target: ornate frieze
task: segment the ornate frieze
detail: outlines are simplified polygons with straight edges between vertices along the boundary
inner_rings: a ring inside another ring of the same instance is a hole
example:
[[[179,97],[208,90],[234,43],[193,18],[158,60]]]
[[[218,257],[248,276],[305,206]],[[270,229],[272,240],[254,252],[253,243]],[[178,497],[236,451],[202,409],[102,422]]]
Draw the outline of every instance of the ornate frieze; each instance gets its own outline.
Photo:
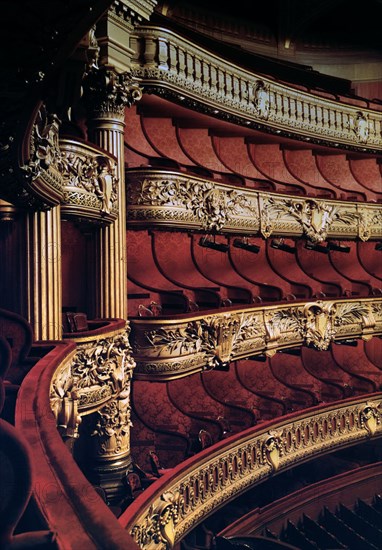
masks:
[[[198,229],[206,231],[237,232],[244,234],[260,234],[265,238],[275,235],[290,236],[304,236],[314,243],[320,243],[329,238],[359,238],[365,241],[382,237],[382,206],[378,204],[358,203],[348,201],[326,200],[288,196],[240,188],[174,172],[144,169],[126,171],[127,189],[127,221],[129,226],[147,225],[156,226],[160,225]]]
[[[231,121],[269,132],[287,135],[296,139],[328,144],[354,149],[377,151],[382,147],[382,113],[328,99],[298,90],[254,74],[230,63],[171,31],[156,27],[142,26],[134,31],[131,40],[132,47],[136,50],[135,56],[132,60],[132,75],[153,92],[163,94],[188,106]]]
[[[153,217],[157,223],[180,222],[186,222],[190,226],[201,228],[207,231],[219,231],[227,227],[248,230],[249,226],[254,226],[258,217],[256,197],[244,192],[210,181],[192,177],[187,177],[174,173],[168,172],[164,174],[138,173],[134,172],[127,172],[128,184],[127,189],[128,221],[149,220]]]
[[[255,427],[248,433],[225,445],[219,444],[207,454],[179,472],[168,481],[165,475],[154,497],[150,494],[146,501],[142,498],[140,508],[131,516],[128,509],[121,517],[120,522],[131,534],[142,549],[147,550],[154,547],[160,550],[168,550],[213,511],[233,498],[259,483],[276,472],[283,471],[297,464],[314,458],[322,454],[364,441],[369,437],[382,437],[382,394],[374,394],[372,403],[359,399],[341,404],[335,404],[307,413],[297,414],[285,421],[276,421],[273,426],[265,428]]]
[[[110,222],[117,217],[118,209],[118,184],[116,160],[104,151],[100,151],[96,147],[82,143],[64,139],[60,141],[61,157],[61,170],[63,178],[63,193],[62,211],[64,215],[71,216],[89,218],[96,221]]]
[[[327,350],[332,342],[350,337],[368,340],[373,336],[382,334],[382,298],[366,299],[330,300],[275,306],[248,308],[204,316],[200,315],[182,319],[168,319],[148,318],[131,320],[133,354],[137,364],[134,375],[138,378],[161,379],[170,379],[227,363],[233,360],[263,353],[271,357],[277,350],[302,345],[311,346],[319,350]]]

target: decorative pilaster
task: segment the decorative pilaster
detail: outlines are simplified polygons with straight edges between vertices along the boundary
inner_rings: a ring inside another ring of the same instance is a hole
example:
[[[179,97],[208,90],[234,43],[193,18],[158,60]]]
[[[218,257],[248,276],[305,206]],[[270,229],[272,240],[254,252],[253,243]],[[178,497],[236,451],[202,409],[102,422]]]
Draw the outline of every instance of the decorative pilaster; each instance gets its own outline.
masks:
[[[61,319],[62,301],[61,254],[61,233],[60,206],[57,206],[46,212],[32,212],[27,214],[26,232],[27,248],[27,287],[28,291],[27,302],[27,317],[33,328],[35,340],[49,340],[62,339],[62,323]]]
[[[132,81],[128,73],[116,74],[113,70],[104,67],[99,70],[95,70],[90,73],[85,83],[85,99],[90,110],[89,132],[91,140],[99,146],[116,157],[117,161],[118,199],[118,216],[116,221],[108,227],[100,228],[98,247],[99,257],[98,274],[99,278],[96,315],[100,317],[112,317],[127,318],[126,277],[126,209],[124,171],[124,115],[125,109],[141,98],[142,94],[138,84]]]

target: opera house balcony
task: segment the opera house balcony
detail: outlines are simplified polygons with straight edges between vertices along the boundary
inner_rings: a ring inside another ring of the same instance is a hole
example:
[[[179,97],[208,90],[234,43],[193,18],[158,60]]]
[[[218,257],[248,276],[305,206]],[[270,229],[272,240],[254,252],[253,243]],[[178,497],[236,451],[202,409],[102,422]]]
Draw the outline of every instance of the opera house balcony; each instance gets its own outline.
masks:
[[[382,328],[382,84],[380,76],[380,46],[374,38],[382,12],[379,1],[369,0],[361,8],[338,3],[271,2],[263,7],[242,1],[229,9],[217,2],[163,2],[152,0],[80,0],[21,7],[9,1],[1,28],[10,52],[2,65],[0,120],[0,548],[175,550],[253,550],[353,548],[375,550],[381,546]],[[350,38],[340,30],[357,25],[360,8],[367,19],[366,28]]]

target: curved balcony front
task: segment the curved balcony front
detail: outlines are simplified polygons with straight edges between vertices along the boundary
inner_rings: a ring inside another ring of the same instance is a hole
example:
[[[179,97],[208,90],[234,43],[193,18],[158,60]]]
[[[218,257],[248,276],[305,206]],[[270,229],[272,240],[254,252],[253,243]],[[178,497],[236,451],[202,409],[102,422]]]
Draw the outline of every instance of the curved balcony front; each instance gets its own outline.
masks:
[[[141,495],[119,518],[119,522],[131,534],[142,549],[147,550],[154,547],[158,550],[171,548],[206,517],[237,496],[260,483],[270,476],[329,452],[373,438],[378,438],[382,436],[381,415],[382,393],[377,393],[324,406],[316,407],[254,427],[220,442],[199,453],[164,475]]]
[[[222,311],[157,318],[136,318],[131,320],[132,333],[131,338],[133,353],[136,364],[134,376],[141,379],[160,380],[179,378],[198,371],[226,365],[231,361],[260,354],[273,355],[279,350],[304,345],[312,346],[319,350],[327,350],[332,342],[350,339],[360,338],[367,340],[382,333],[382,298],[366,298],[364,299],[331,300],[274,305],[265,307],[228,308]]]
[[[328,99],[278,82],[268,77],[250,72],[168,29],[146,25],[136,29],[130,40],[130,46],[135,52],[132,62],[132,75],[149,91],[191,108],[236,124],[273,134],[311,143],[367,152],[377,153],[381,151],[382,141],[382,112]]]
[[[382,238],[382,205],[374,203],[363,203],[277,194],[236,187],[202,178],[171,171],[163,171],[152,169],[128,170],[126,175],[127,183],[127,227],[171,227],[179,229],[192,229],[207,232],[235,233],[245,235],[260,235],[267,238],[273,235],[297,237],[304,236],[313,242],[319,243],[327,238],[360,239],[364,241]]]
[[[116,219],[118,214],[118,195],[117,191],[118,181],[116,174],[116,158],[92,144],[70,139],[60,139],[60,165],[63,182],[63,193],[61,209],[63,217],[73,217],[77,220],[84,219],[98,223],[110,223]]]

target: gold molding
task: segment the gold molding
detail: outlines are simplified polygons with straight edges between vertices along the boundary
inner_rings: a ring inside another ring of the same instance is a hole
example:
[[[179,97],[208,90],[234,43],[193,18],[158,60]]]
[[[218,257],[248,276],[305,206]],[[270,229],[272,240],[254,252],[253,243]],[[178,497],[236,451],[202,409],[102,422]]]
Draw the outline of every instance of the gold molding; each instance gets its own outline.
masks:
[[[127,222],[129,227],[161,226],[202,230],[209,232],[214,231],[252,235],[259,234],[266,238],[272,235],[289,236],[304,236],[313,242],[318,243],[328,238],[360,239],[365,241],[371,238],[382,238],[382,205],[370,203],[360,203],[345,201],[317,199],[261,192],[220,183],[171,171],[145,170],[130,170],[126,172],[127,192]]]
[[[297,414],[287,420],[278,420],[265,428],[255,427],[227,443],[221,442],[210,448],[209,452],[187,464],[174,475],[164,476],[155,494],[147,497],[143,494],[136,503],[135,512],[129,514],[129,508],[118,520],[125,527],[143,550],[148,550],[155,547],[159,550],[169,550],[192,529],[216,509],[275,473],[334,450],[361,442],[369,437],[382,437],[382,393],[373,394],[373,402],[366,402],[361,398],[331,405],[308,412]],[[368,429],[364,420],[365,415],[374,418],[373,430]]]
[[[105,223],[110,223],[118,216],[118,181],[115,157],[88,144],[66,139],[60,139],[61,159],[61,171],[63,178],[63,196],[61,210],[64,216],[82,217]]]
[[[211,108],[211,115],[220,116],[223,112],[241,118],[244,124],[254,122],[260,128],[277,132],[284,131],[300,139],[322,141],[338,145],[343,144],[362,151],[381,149],[382,113],[328,99],[287,86],[245,70],[231,63],[167,29],[144,25],[135,30],[131,38],[131,47],[137,51],[132,61],[132,75],[147,86],[169,89],[192,100],[201,101],[206,106]]]
[[[190,373],[212,368],[242,358],[264,353],[270,357],[281,349],[304,345],[308,345],[320,350],[326,350],[332,342],[348,338],[360,338],[367,340],[374,336],[382,334],[382,298],[367,298],[363,299],[331,300],[298,303],[264,307],[252,307],[208,314],[188,315],[182,318],[144,318],[131,320],[132,333],[131,340],[136,367],[133,375],[137,378],[155,380],[178,378]]]
[[[85,340],[79,338],[75,356],[71,362],[60,365],[52,378],[50,389],[50,404],[56,418],[58,426],[65,437],[77,437],[81,416],[100,410],[107,404],[129,391],[130,382],[135,364],[130,354],[131,350],[129,339],[129,327],[124,326],[118,330],[105,330],[103,334],[98,334]],[[76,341],[75,335],[71,340]],[[129,413],[128,407],[125,412]]]

